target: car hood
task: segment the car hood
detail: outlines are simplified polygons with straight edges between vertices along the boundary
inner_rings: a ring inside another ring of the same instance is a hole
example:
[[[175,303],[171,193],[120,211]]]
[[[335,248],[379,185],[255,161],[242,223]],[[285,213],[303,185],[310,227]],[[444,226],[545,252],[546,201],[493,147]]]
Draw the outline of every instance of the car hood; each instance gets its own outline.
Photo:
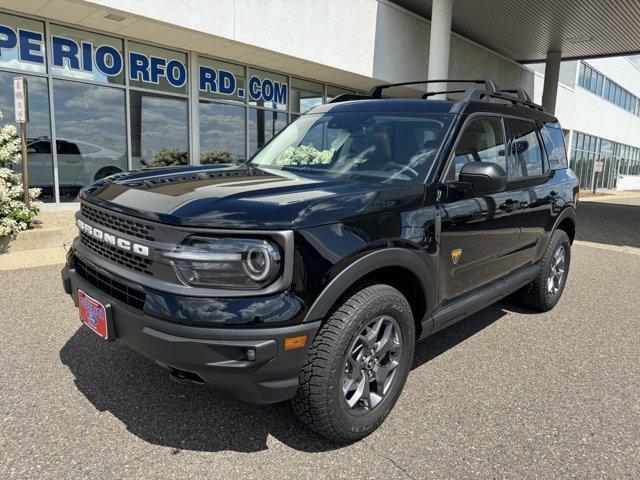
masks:
[[[370,180],[339,179],[315,174],[300,174],[287,171],[256,168],[243,165],[218,165],[194,167],[177,167],[141,170],[114,175],[83,189],[80,195],[81,199],[122,213],[168,224],[214,228],[271,229],[294,229],[336,222],[383,211],[409,208],[422,200],[423,186],[419,184],[407,184],[383,185],[380,179]]]

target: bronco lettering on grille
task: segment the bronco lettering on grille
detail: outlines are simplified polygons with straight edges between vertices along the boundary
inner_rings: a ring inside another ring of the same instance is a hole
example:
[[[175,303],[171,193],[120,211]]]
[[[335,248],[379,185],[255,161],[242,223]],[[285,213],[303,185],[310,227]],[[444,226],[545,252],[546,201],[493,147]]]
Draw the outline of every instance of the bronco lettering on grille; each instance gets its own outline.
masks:
[[[79,219],[75,219],[79,229],[97,240],[101,241],[108,244],[116,247],[122,250],[134,253],[138,255],[147,257],[150,255],[150,251],[149,247],[118,237],[86,223]]]

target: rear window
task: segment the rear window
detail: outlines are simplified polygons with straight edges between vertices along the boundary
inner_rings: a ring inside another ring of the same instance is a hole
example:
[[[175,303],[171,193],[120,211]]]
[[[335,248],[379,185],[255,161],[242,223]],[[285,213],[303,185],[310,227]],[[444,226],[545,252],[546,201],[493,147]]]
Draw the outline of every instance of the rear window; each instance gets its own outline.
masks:
[[[568,165],[564,137],[562,129],[546,126],[541,129],[542,136],[549,161],[550,170],[561,169],[565,169]]]

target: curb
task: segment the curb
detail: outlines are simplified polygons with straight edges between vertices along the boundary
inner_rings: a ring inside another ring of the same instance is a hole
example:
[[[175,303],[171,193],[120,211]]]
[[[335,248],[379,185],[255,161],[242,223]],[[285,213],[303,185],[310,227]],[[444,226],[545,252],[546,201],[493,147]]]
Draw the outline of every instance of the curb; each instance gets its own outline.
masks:
[[[61,265],[65,263],[66,259],[66,250],[61,246],[57,247],[29,250],[13,252],[0,255],[0,271],[5,271],[53,265]]]

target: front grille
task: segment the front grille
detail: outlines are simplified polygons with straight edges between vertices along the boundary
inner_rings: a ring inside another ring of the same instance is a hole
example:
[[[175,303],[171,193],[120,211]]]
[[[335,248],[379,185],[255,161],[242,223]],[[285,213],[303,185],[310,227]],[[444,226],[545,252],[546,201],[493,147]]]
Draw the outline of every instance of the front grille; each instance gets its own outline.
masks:
[[[155,241],[153,234],[155,227],[151,225],[117,216],[97,209],[82,203],[81,206],[81,213],[88,219],[110,229],[132,236],[151,241]]]
[[[102,274],[93,267],[82,260],[76,254],[74,262],[76,273],[92,285],[108,295],[136,309],[143,310],[146,300],[146,296],[145,292],[139,289],[131,287]]]
[[[95,253],[115,263],[138,272],[152,276],[149,267],[152,263],[149,259],[124,251],[105,243],[98,241],[83,231],[80,231],[81,240],[84,245]]]

